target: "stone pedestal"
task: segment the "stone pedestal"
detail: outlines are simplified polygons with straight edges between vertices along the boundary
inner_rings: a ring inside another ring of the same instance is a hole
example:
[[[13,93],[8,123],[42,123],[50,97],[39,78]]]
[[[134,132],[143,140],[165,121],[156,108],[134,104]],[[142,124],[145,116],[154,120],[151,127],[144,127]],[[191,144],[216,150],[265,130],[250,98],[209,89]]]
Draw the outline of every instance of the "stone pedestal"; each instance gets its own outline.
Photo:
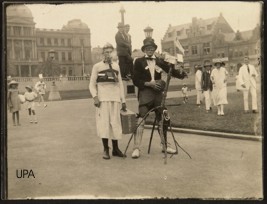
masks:
[[[125,97],[133,96],[137,96],[137,94],[136,87],[134,86],[132,81],[131,80],[129,81],[123,81],[124,89]]]
[[[53,82],[50,88],[50,90],[48,98],[49,101],[60,100],[61,100],[61,97],[57,87],[55,83],[56,82]]]

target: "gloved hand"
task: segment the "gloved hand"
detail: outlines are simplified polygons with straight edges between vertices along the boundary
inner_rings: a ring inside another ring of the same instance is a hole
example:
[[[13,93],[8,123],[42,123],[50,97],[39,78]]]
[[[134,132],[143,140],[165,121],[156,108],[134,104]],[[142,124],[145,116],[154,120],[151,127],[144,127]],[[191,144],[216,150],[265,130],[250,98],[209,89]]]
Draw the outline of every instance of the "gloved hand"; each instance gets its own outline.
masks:
[[[160,91],[162,87],[160,83],[155,81],[150,81],[152,82],[146,82],[145,85],[150,87],[157,91]]]
[[[96,96],[92,99],[94,99],[94,105],[99,108],[100,106],[100,102],[97,96]]]
[[[121,110],[125,112],[127,111],[126,103],[122,103],[122,107]]]

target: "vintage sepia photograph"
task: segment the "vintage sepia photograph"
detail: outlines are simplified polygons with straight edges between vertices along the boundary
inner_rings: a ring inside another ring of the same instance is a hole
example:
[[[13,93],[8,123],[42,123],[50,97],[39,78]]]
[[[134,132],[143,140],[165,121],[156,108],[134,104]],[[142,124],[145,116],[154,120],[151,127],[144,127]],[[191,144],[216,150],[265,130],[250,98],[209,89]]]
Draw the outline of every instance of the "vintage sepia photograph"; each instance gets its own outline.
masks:
[[[3,3],[3,41],[2,54],[4,79],[2,83],[5,101],[2,105],[4,110],[6,134],[2,135],[2,148],[4,163],[4,175],[6,180],[1,185],[5,187],[4,197],[9,200],[30,199],[151,199],[258,200],[263,200],[263,113],[262,94],[263,68],[262,64],[263,20],[263,2],[227,1],[191,1],[137,2],[115,1],[117,2],[82,2],[75,3],[65,2],[37,2]]]

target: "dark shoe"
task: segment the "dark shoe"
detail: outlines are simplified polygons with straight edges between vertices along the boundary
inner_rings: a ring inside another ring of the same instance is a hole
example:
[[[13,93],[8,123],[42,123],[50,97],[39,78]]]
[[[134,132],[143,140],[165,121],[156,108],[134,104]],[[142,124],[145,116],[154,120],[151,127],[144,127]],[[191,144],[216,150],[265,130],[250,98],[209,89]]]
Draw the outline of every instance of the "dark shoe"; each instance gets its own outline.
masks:
[[[109,147],[108,149],[104,149],[103,158],[103,159],[107,159],[105,160],[110,159],[109,151]]]
[[[255,114],[259,112],[257,110],[253,110],[253,111],[251,112]]]
[[[117,148],[116,150],[115,148],[112,152],[112,155],[115,156],[122,157],[126,157],[126,155],[125,155]]]

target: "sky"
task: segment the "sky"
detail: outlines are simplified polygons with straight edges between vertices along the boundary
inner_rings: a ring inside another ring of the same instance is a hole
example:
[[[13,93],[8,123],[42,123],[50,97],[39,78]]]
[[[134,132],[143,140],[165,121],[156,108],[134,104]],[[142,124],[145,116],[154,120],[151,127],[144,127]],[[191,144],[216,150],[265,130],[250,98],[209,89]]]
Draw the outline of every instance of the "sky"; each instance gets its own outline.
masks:
[[[234,31],[238,30],[243,31],[253,29],[257,24],[261,24],[260,18],[261,14],[261,4],[257,2],[221,2],[217,1],[211,2],[177,2],[124,2],[102,3],[65,3],[60,5],[46,4],[27,4],[28,8],[32,11],[36,28],[61,29],[63,25],[66,25],[69,20],[76,19],[80,19],[90,27],[91,37],[91,43],[92,47],[100,46],[101,48],[107,41],[115,46],[115,35],[118,30],[117,27],[118,23],[121,22],[121,14],[119,11],[123,5],[125,12],[124,17],[125,23],[130,24],[130,33],[132,37],[132,45],[133,49],[140,49],[143,43],[145,36],[143,29],[149,26],[153,28],[153,37],[161,52],[161,40],[166,32],[170,23],[173,26],[192,22],[192,18],[195,17],[204,19],[218,17],[221,13]]]

